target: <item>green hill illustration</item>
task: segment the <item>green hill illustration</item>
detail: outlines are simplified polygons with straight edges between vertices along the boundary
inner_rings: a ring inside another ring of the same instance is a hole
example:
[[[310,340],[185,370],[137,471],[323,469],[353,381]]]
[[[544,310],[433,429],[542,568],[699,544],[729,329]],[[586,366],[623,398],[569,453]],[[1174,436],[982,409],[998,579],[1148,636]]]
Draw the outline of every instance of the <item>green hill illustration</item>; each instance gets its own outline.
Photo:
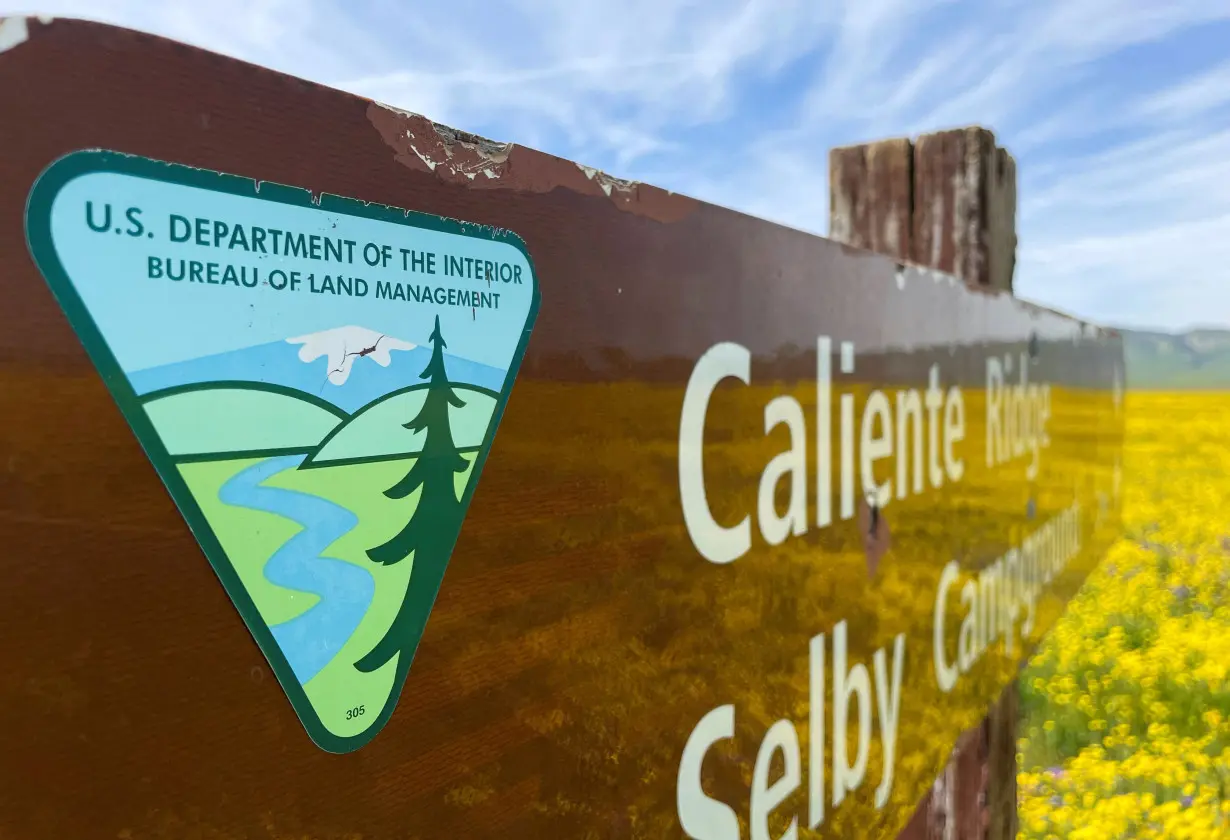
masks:
[[[281,452],[309,452],[345,420],[346,414],[325,401],[314,399],[304,393],[256,383],[207,383],[158,391],[143,398],[145,410],[171,456],[177,459],[202,456],[217,457],[219,453],[250,454],[277,454]]]
[[[252,602],[302,685],[308,701],[330,733],[345,738],[362,733],[398,686],[398,662],[412,657],[425,627],[464,514],[462,500],[499,397],[477,386],[453,386],[443,365],[444,339],[438,319],[429,338],[434,353],[421,376],[427,381],[380,398],[349,416],[308,395],[281,389],[209,383],[151,394],[142,404]]]
[[[336,424],[312,453],[305,466],[315,467],[407,456],[423,452],[428,435],[428,430],[412,428],[402,420],[418,415],[431,397],[430,385],[421,385],[408,388],[368,405],[342,423]],[[472,452],[480,446],[488,424],[498,402],[498,394],[476,386],[452,385],[452,390],[461,402],[447,405],[447,419],[454,444],[460,452]]]

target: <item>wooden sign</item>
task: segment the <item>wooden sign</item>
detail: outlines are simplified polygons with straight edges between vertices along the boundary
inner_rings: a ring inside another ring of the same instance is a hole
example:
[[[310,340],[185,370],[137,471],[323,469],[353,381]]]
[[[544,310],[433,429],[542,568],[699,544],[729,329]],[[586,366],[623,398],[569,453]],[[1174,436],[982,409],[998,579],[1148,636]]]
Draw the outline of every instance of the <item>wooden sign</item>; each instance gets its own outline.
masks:
[[[7,661],[0,702],[10,729],[0,782],[0,834],[19,837],[662,838],[895,837],[964,730],[978,722],[1119,531],[1122,347],[1117,336],[1046,310],[794,231],[159,38],[81,21],[9,18],[0,25],[0,248],[6,256],[0,324],[0,574],[0,627]]]

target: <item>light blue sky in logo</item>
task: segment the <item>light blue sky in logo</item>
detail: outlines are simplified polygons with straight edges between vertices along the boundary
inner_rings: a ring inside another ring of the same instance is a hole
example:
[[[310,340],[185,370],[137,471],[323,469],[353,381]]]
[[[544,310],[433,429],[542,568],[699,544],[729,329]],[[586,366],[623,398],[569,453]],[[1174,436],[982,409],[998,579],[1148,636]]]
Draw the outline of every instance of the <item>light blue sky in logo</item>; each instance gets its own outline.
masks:
[[[237,196],[117,173],[100,172],[83,175],[63,186],[50,211],[52,239],[64,268],[123,370],[131,372],[345,326],[360,326],[416,344],[427,344],[437,313],[450,354],[507,370],[525,327],[534,294],[530,268],[522,252],[511,244],[294,206],[253,196]],[[229,235],[217,246],[171,241],[170,216],[212,220],[222,221],[228,226],[259,227],[354,241],[353,264],[228,250]],[[251,287],[150,278],[150,257],[228,264],[259,272],[259,284]],[[498,294],[498,307],[486,308],[376,298],[377,281],[409,283],[427,287]],[[522,284],[443,275],[442,254],[506,264],[523,278]],[[365,278],[369,288],[365,297],[312,293],[307,276],[340,275]],[[438,254],[436,275],[402,271],[402,249]],[[368,242],[391,247],[391,263],[369,267],[361,252]],[[277,290],[268,284],[271,271],[300,272],[303,278],[297,288]],[[111,204],[111,230],[96,232],[87,223],[87,202],[92,202],[95,227],[105,222],[105,206]],[[140,207],[141,235],[132,237],[126,210]]]

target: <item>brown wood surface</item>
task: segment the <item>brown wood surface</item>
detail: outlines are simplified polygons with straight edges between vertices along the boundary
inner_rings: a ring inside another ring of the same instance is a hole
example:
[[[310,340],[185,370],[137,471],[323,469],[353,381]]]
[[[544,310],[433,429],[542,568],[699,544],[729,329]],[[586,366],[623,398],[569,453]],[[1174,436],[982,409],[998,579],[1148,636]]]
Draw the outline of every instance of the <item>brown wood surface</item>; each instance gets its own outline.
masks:
[[[830,150],[830,224],[829,237],[837,241],[906,261],[914,261],[912,238],[914,202],[913,166],[914,146],[908,138],[898,138]]]
[[[674,783],[683,741],[700,716],[723,702],[739,706],[738,738],[707,767],[709,790],[747,817],[747,774],[771,720],[790,716],[805,731],[807,638],[848,619],[852,660],[864,661],[898,631],[911,637],[894,789],[886,808],[872,806],[879,770],[873,757],[866,780],[813,837],[893,836],[905,823],[960,733],[975,723],[1014,673],[1017,658],[990,656],[950,695],[937,694],[928,664],[931,604],[940,567],[952,556],[976,570],[1023,528],[1023,483],[981,467],[977,393],[984,354],[1019,347],[1036,331],[1045,344],[1039,374],[1057,383],[1056,428],[1042,483],[1052,513],[1078,468],[1090,483],[1106,464],[1105,385],[1122,349],[1060,316],[897,267],[892,261],[648,187],[620,182],[528,149],[488,144],[370,102],[168,41],[93,24],[30,21],[30,39],[0,54],[0,289],[0,636],[5,656],[0,707],[7,728],[0,770],[0,838],[651,838],[679,836]],[[364,749],[338,757],[311,742],[26,251],[23,232],[24,201],[38,173],[63,153],[95,146],[512,229],[526,241],[541,281],[542,305],[536,329],[399,706],[388,726]],[[711,410],[706,449],[719,517],[755,507],[755,480],[782,440],[763,437],[763,405],[788,391],[812,411],[816,335],[857,342],[861,383],[922,383],[932,361],[970,391],[965,481],[889,509],[893,545],[870,580],[861,535],[847,522],[717,568],[698,557],[681,524],[676,455],[682,390],[695,359],[718,341],[738,341],[754,353],[753,386],[719,391]],[[1039,606],[1041,633],[1089,569],[1102,531]],[[431,141],[434,169],[404,147],[410,135]],[[773,818],[775,837],[804,806],[796,795]],[[480,160],[500,177],[466,177]]]
[[[990,130],[972,127],[921,135],[915,140],[895,138],[834,149],[830,151],[830,237],[837,241],[952,274],[976,287],[1002,291],[1012,291],[1016,254],[1016,172],[1014,158],[997,144]]]
[[[974,127],[921,135],[915,143],[913,160],[914,206],[912,241],[914,261],[958,276],[974,286],[1011,292],[1015,264],[1016,238],[1016,164],[1007,151],[997,146],[993,134],[987,129]]]

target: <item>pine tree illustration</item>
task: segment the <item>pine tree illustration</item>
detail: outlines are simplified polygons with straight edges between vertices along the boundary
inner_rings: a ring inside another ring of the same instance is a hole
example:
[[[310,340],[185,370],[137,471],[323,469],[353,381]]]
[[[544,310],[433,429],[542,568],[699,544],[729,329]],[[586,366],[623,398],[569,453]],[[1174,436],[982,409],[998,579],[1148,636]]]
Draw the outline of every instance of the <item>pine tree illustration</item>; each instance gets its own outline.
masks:
[[[405,527],[388,541],[367,551],[370,560],[385,565],[396,564],[413,555],[413,566],[405,596],[390,628],[372,650],[357,661],[354,667],[363,672],[373,672],[401,653],[404,661],[413,656],[420,640],[445,571],[457,533],[462,511],[455,489],[455,477],[469,466],[453,442],[448,405],[460,407],[466,405],[453,391],[444,366],[443,350],[446,346],[437,314],[434,329],[429,339],[433,345],[432,358],[420,377],[429,381],[426,398],[418,414],[404,428],[426,432],[423,450],[407,474],[384,493],[390,499],[403,499],[421,488],[418,504]]]

